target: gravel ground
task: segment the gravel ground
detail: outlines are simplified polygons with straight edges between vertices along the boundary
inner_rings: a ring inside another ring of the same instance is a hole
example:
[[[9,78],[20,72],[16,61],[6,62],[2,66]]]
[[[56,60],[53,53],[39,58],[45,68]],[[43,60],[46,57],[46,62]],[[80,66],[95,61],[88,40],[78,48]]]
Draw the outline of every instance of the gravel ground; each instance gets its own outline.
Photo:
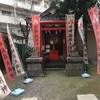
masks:
[[[17,97],[15,97],[10,94],[5,98],[2,100],[21,100],[22,98],[26,98],[37,97],[38,99],[39,100],[77,100],[76,96],[79,94],[94,94],[98,99],[99,100],[100,100],[100,75],[97,75],[96,72],[96,66],[95,66],[91,64],[89,64],[88,67],[90,69],[88,69],[91,76],[91,78],[83,78],[80,76],[65,76],[65,74],[64,70],[58,71],[45,71],[45,77],[32,77],[34,81],[32,83],[28,84],[23,84],[24,76],[18,77],[17,82],[20,88],[25,89],[25,93]],[[6,75],[5,74],[5,78],[6,80],[8,85],[12,91],[15,89],[15,85],[14,82],[12,82],[8,80]]]

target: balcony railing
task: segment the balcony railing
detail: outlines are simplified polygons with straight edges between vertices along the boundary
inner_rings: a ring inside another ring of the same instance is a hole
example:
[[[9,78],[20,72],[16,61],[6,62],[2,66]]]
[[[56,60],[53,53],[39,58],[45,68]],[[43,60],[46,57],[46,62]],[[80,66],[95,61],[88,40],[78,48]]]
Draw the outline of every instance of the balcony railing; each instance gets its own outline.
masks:
[[[0,4],[9,5],[10,6],[14,6],[14,1],[13,0],[9,0],[9,3],[8,0],[0,0]]]
[[[45,8],[40,6],[34,5],[32,11],[35,11],[40,12],[40,13],[45,11],[47,9]]]
[[[14,17],[4,16],[0,15],[0,23],[4,23],[13,24],[17,25],[15,24],[19,24],[20,21],[24,26],[26,24],[24,19],[19,18],[15,19]]]
[[[19,1],[15,2],[13,1],[15,0],[9,0],[9,3],[8,0],[0,0],[0,4],[6,5],[10,6],[15,7],[15,6],[22,9],[31,10],[31,4],[30,3],[26,3],[21,1],[17,2]],[[46,10],[46,8],[40,5],[33,4],[33,8],[32,11],[39,12],[41,13],[42,12]]]

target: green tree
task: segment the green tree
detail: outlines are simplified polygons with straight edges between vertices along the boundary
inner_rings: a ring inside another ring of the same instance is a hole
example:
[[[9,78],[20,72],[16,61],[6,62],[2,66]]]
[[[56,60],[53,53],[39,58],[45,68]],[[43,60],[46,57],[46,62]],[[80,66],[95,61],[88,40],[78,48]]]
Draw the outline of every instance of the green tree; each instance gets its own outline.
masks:
[[[58,8],[60,6],[60,2],[62,1],[58,0],[52,0],[50,6],[50,8]]]
[[[96,4],[97,0],[65,0],[63,1],[57,0],[54,1],[53,0],[50,7],[55,7],[57,11],[55,11],[59,14],[63,14],[74,13],[75,15],[76,20],[78,20],[82,14],[83,16],[84,14],[84,20],[85,24],[87,24],[87,20],[89,20],[88,11],[89,8],[95,4]],[[57,6],[58,5],[60,6]]]

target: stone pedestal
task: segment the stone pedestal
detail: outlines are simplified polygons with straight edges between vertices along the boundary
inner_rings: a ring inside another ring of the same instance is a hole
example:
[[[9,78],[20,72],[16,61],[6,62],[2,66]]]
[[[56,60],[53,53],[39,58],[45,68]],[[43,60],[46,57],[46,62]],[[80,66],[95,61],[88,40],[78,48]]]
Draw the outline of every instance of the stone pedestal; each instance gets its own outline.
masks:
[[[31,57],[26,59],[27,67],[27,72],[28,76],[32,76],[30,77],[35,76],[44,76],[44,73],[42,63],[43,58],[41,57]]]
[[[70,63],[83,63],[83,57],[67,57],[67,62]]]
[[[82,74],[84,69],[83,68],[83,63],[69,63],[67,64],[66,65],[66,75],[69,76],[78,76]]]
[[[84,70],[83,67],[83,57],[79,57],[78,52],[71,52],[73,53],[69,55],[71,56],[66,58],[67,60],[66,69],[66,73],[64,73],[68,76],[77,76],[82,74]]]

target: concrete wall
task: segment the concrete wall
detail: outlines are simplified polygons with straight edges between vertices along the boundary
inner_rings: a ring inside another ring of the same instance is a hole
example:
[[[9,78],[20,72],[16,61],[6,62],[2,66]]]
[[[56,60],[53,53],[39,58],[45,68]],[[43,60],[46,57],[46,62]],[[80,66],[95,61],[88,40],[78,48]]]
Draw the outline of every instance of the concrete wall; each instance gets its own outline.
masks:
[[[96,42],[95,38],[94,33],[93,31],[88,31],[87,36],[87,44],[88,54],[89,60],[93,60],[97,59],[97,51]]]
[[[87,33],[87,51],[89,60],[92,61],[97,59],[97,53],[96,42],[93,30],[88,30]],[[77,49],[80,55],[81,57],[83,53],[83,44],[79,34],[78,32],[76,35],[76,43]]]

